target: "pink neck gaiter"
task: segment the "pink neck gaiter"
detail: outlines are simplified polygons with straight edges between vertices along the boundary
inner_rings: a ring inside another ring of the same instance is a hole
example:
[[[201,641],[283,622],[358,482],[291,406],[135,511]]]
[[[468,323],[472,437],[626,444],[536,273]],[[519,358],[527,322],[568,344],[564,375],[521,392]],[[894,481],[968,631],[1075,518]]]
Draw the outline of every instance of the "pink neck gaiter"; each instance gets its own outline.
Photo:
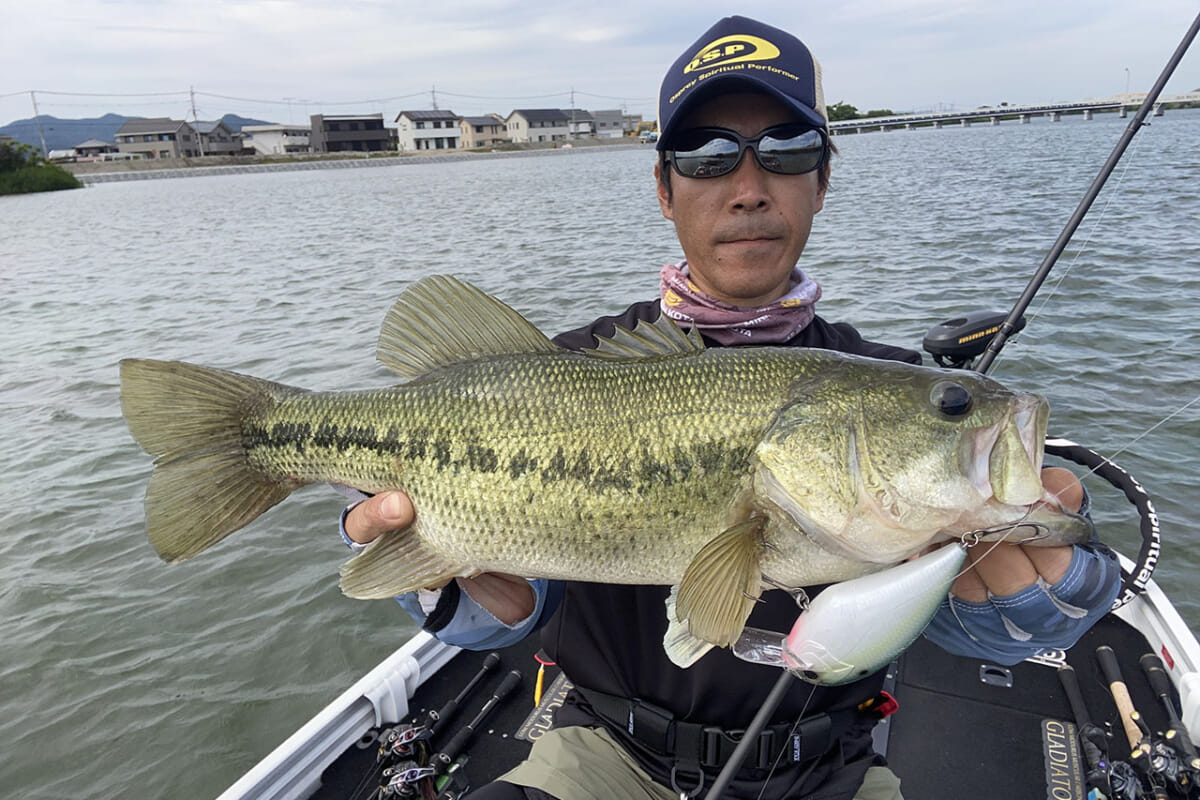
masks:
[[[725,346],[743,344],[752,345],[781,343],[789,340],[810,324],[815,315],[815,304],[821,296],[821,287],[798,268],[794,268],[791,277],[791,288],[787,294],[769,305],[757,308],[742,308],[719,301],[703,293],[689,280],[686,260],[676,264],[665,265],[660,272],[660,291],[662,312],[685,328],[695,326],[701,333]]]

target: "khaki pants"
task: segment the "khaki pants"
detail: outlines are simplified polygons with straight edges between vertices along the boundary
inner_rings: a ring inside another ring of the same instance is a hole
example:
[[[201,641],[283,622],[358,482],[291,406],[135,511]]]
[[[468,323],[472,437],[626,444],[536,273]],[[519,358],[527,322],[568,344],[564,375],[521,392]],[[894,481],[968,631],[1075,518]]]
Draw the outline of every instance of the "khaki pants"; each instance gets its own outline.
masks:
[[[529,758],[498,779],[512,783],[537,788],[563,800],[611,800],[616,797],[631,800],[678,800],[679,794],[668,787],[655,783],[640,767],[633,758],[602,729],[569,726],[549,730],[532,747]],[[853,800],[902,800],[899,779],[886,767],[872,767],[867,772],[862,786]]]

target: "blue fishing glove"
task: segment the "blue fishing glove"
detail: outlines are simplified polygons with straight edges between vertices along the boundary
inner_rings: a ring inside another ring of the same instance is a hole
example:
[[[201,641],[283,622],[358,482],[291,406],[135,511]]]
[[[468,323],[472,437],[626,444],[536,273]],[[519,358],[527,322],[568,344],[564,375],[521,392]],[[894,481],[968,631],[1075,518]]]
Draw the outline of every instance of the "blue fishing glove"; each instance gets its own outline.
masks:
[[[1069,569],[1061,580],[1052,585],[1039,577],[1036,583],[1015,594],[1007,596],[990,596],[987,602],[971,603],[951,596],[944,602],[924,633],[929,639],[951,653],[1009,665],[1017,663],[1044,650],[1069,648],[1097,621],[1109,611],[1121,587],[1121,573],[1117,557],[1106,547],[1096,542],[1076,546]]]

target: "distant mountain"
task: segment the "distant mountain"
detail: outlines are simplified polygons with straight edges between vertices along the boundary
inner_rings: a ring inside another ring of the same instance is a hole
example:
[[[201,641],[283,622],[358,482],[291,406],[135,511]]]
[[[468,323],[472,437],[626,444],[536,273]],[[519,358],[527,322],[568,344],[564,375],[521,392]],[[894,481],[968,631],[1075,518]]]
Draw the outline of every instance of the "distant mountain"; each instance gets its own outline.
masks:
[[[235,114],[225,114],[222,119],[228,128],[235,132],[240,131],[245,125],[263,125],[280,124],[262,120],[242,117]]]
[[[48,150],[62,150],[69,149],[89,139],[111,142],[115,141],[115,134],[127,120],[136,118],[110,113],[98,118],[74,119],[64,119],[43,115],[36,120],[32,118],[14,121],[0,128],[0,135],[9,136],[21,142],[41,148],[41,140],[38,128],[40,122]],[[234,114],[226,114],[221,118],[230,129],[236,132],[246,125],[274,124],[263,120],[247,118]]]

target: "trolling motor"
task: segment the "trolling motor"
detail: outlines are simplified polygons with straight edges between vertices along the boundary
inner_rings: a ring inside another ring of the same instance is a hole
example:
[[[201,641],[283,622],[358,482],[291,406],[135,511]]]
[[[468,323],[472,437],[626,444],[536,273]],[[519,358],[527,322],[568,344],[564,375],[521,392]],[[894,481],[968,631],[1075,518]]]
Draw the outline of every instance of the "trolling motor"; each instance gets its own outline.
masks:
[[[922,344],[923,348],[932,355],[939,366],[957,369],[970,369],[975,359],[983,354],[998,332],[1008,315],[1004,312],[984,311],[975,311],[943,322],[931,328],[924,338]],[[1012,333],[1017,333],[1025,327],[1025,318],[1021,315],[1015,324]]]

